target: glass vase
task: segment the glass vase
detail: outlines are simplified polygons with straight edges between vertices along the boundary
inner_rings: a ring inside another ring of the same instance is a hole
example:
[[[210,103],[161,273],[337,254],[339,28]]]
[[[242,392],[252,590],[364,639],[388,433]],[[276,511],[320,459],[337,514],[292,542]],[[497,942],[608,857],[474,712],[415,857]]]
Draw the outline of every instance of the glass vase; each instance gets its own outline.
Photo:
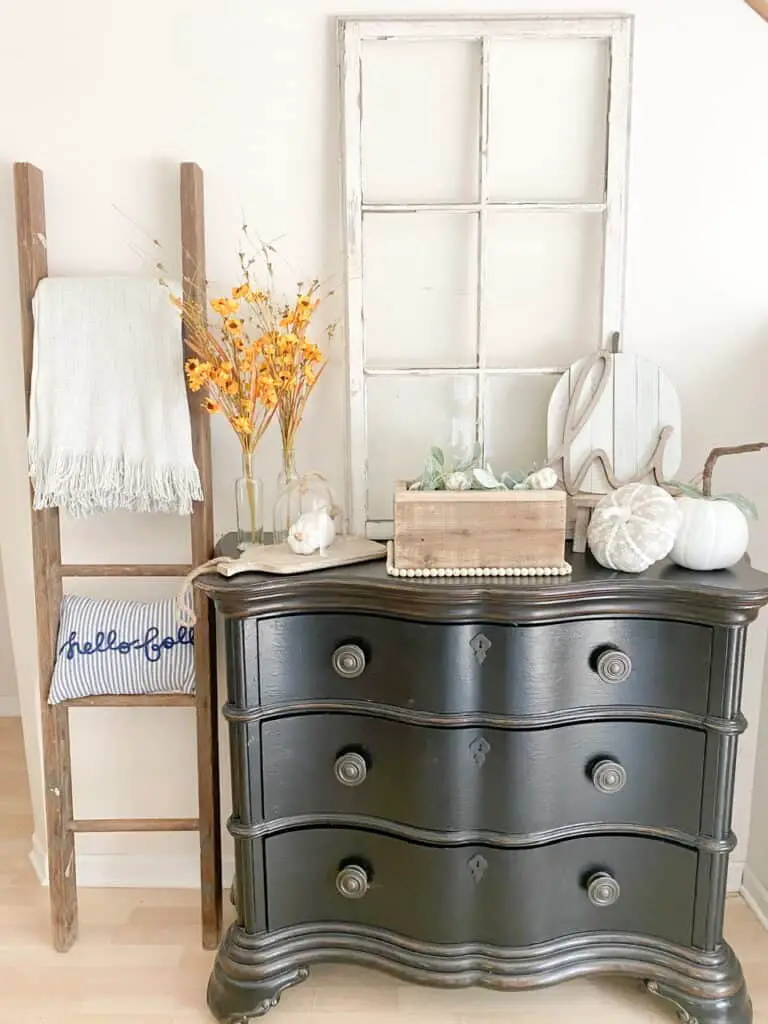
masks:
[[[254,453],[243,451],[242,461],[243,475],[236,481],[235,488],[238,542],[238,549],[242,551],[251,546],[263,544],[263,485],[261,480],[254,472]]]
[[[292,448],[283,451],[283,468],[278,477],[278,491],[273,514],[273,543],[278,544],[285,543],[291,528],[303,514],[323,508],[327,509],[333,519],[337,513],[334,498],[330,488],[321,475],[315,471],[300,475],[296,467],[295,453]]]
[[[283,449],[282,458],[282,469],[277,478],[277,497],[274,508],[273,519],[273,542],[277,544],[284,543],[287,539],[290,528],[301,515],[301,499],[299,481],[299,475],[296,468],[295,449]]]

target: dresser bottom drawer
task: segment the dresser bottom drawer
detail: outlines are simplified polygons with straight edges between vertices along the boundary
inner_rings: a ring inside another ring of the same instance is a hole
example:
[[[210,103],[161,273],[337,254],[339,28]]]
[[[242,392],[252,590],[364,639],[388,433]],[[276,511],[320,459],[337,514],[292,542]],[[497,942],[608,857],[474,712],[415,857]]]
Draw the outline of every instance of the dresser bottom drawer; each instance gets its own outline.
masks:
[[[506,850],[482,846],[438,848],[355,829],[310,829],[274,835],[265,840],[268,926],[271,930],[310,923],[335,922],[367,925],[423,941],[448,944],[474,942],[503,947],[521,947],[576,933],[615,932],[648,935],[685,946],[691,942],[697,860],[695,851],[660,840],[617,836],[580,838],[533,848]]]

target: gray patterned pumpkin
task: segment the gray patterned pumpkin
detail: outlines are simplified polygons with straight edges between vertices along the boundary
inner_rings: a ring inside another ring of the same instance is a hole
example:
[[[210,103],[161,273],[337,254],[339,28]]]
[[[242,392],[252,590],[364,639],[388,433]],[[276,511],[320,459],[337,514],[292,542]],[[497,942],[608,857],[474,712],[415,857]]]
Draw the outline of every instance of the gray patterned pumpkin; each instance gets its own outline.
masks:
[[[587,537],[590,550],[597,561],[606,568],[631,573],[643,572],[656,562],[666,557],[672,549],[682,522],[682,514],[674,499],[663,488],[641,483],[631,483],[605,496],[593,510]]]

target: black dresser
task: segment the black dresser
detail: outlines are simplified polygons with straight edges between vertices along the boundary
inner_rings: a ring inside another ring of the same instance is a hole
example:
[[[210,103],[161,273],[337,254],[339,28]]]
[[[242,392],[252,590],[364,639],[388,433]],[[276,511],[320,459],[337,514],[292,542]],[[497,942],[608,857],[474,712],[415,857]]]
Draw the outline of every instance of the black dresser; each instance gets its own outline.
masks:
[[[588,555],[570,555],[574,575],[563,578],[407,580],[389,578],[382,562],[290,577],[251,574],[227,579],[209,574],[198,581],[225,619],[233,810],[229,828],[235,840],[237,921],[222,944],[209,985],[209,1006],[218,1021],[240,1024],[276,1005],[282,991],[306,978],[313,962],[342,961],[388,970],[412,981],[443,986],[534,987],[597,971],[635,975],[676,1008],[682,1020],[702,1024],[747,1024],[753,1018],[739,963],[722,937],[736,749],[744,725],[740,701],[746,629],[768,598],[768,577],[745,564],[732,571],[700,574],[662,563],[638,578],[600,569]]]

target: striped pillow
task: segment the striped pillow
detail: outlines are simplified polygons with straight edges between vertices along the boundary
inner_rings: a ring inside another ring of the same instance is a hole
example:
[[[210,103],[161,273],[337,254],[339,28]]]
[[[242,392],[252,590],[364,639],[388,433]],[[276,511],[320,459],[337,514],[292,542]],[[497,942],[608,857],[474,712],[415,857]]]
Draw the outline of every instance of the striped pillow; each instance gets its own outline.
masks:
[[[151,602],[97,599],[66,594],[62,600],[57,655],[49,696],[49,704],[94,695],[166,693],[171,692],[194,693],[194,629],[176,624],[173,599]]]

